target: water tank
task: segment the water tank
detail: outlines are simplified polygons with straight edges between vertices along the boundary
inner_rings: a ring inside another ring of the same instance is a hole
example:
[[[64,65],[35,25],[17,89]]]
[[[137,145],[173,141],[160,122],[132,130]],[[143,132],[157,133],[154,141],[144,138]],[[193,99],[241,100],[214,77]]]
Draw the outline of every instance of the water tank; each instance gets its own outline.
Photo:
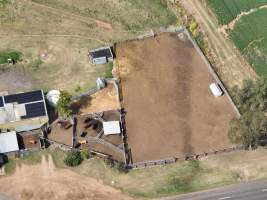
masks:
[[[209,87],[212,93],[215,97],[218,97],[223,95],[223,92],[219,85],[216,83],[211,83]]]
[[[101,78],[97,78],[96,82],[98,90],[105,88],[107,84],[105,80],[106,79]]]
[[[49,104],[50,105],[54,107],[56,106],[60,97],[60,91],[58,90],[52,90],[48,92],[46,96],[47,99]]]

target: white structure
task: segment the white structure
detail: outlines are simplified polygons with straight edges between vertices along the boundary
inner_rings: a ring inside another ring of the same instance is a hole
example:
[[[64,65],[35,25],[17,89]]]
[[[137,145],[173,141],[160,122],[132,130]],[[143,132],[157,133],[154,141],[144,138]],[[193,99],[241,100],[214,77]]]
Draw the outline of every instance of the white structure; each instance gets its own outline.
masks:
[[[56,106],[59,100],[60,96],[60,91],[58,90],[52,90],[48,92],[46,96],[47,99],[49,104],[50,105],[54,107]]]
[[[121,132],[120,124],[119,121],[111,121],[107,122],[103,122],[104,135],[116,134],[120,134]]]
[[[9,132],[5,133],[0,133],[0,153],[5,153],[18,151],[19,149],[16,133],[17,132]]]
[[[211,83],[209,87],[212,93],[215,97],[218,97],[223,95],[223,91],[222,90],[217,83],[212,83],[212,85]]]

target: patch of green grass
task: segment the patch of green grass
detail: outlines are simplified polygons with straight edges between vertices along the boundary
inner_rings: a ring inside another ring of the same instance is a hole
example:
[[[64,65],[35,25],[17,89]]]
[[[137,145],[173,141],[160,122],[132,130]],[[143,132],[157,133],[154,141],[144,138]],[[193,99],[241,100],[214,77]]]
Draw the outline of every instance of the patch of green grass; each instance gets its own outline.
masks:
[[[16,160],[11,159],[8,161],[9,162],[5,164],[5,173],[8,175],[13,174],[15,172],[16,166]]]
[[[230,37],[241,52],[259,76],[263,76],[267,77],[267,22],[266,18],[267,18],[267,9],[262,9],[245,16],[243,16],[236,24],[234,28],[230,33]]]
[[[220,24],[227,24],[234,19],[242,12],[247,11],[251,9],[259,7],[267,4],[267,0],[207,0],[207,2],[211,7],[217,16],[218,20]]]
[[[0,64],[3,64],[8,63],[8,59],[11,59],[15,61],[16,62],[20,60],[22,55],[20,52],[12,51],[10,52],[0,52]]]
[[[36,71],[40,68],[40,67],[43,62],[42,60],[38,59],[34,61],[33,62],[31,66],[35,72]]]
[[[0,0],[0,6],[3,5],[7,4],[9,1],[10,0]]]
[[[30,165],[34,165],[40,163],[41,163],[43,153],[45,152],[42,151],[38,151],[34,152],[26,152],[21,159],[18,160],[18,163]]]
[[[64,162],[65,157],[66,159],[67,153],[67,152],[62,150],[58,148],[57,149],[49,150],[49,154],[51,154],[53,161],[56,167],[61,168],[66,168],[66,166]]]
[[[106,184],[110,185],[133,197],[145,197],[149,198],[160,197],[207,189],[234,183],[238,181],[239,176],[236,172],[215,167],[207,166],[200,161],[190,161],[182,163],[178,163],[150,168],[131,170],[127,173],[120,173],[115,168],[111,168],[100,159],[91,159],[84,161],[79,167],[72,169],[80,174],[92,177],[102,181]]]
[[[113,76],[112,72],[113,68],[113,62],[110,62],[106,64],[106,73],[105,74],[106,78],[112,78]]]
[[[42,151],[37,151],[35,152],[27,152],[19,159],[9,159],[7,163],[5,165],[5,172],[8,176],[9,175],[15,172],[16,166],[22,164],[30,165],[34,165],[40,163],[41,163],[42,155],[45,153]]]

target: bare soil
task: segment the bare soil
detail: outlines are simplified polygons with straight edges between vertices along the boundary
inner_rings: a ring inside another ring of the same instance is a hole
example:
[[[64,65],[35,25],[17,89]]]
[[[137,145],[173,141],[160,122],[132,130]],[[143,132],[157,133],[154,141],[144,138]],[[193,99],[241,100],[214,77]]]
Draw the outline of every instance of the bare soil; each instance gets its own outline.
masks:
[[[51,156],[47,158],[43,157],[41,164],[29,166],[30,165],[22,165],[15,170],[17,171],[13,175],[0,178],[0,182],[1,186],[0,190],[0,194],[4,194],[18,200],[63,200],[90,200],[92,199],[97,200],[104,200],[106,199],[115,200],[130,199],[120,194],[122,193],[108,186],[106,186],[99,182],[94,179],[80,175],[79,175],[72,171],[67,169],[55,169]]]
[[[232,147],[227,137],[228,123],[235,115],[233,109],[228,99],[225,95],[216,99],[211,93],[208,85],[215,81],[209,71],[207,66],[201,58],[188,39],[184,42],[179,39],[176,34],[170,34],[166,33],[140,41],[131,41],[118,44],[116,49],[117,59],[121,80],[123,101],[123,105],[126,110],[126,130],[128,139],[128,143],[131,150],[133,162],[162,159],[174,156],[179,157],[207,152]]]
[[[75,104],[79,104],[80,110],[80,114],[84,114],[101,112],[111,110],[115,110],[120,109],[120,104],[118,96],[118,94],[114,85],[113,84],[109,84],[107,87],[90,96],[87,97],[89,98],[84,98],[82,99],[78,102]]]

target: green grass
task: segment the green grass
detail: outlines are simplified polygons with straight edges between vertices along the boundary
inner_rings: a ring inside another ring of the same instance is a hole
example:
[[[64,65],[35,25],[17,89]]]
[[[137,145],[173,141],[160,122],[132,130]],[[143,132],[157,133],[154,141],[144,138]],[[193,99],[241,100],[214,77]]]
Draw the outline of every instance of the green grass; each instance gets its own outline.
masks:
[[[144,197],[148,198],[161,197],[195,191],[207,189],[229,184],[236,183],[239,177],[239,174],[233,171],[221,169],[221,168],[206,166],[204,163],[196,161],[192,161],[181,163],[172,164],[143,169],[131,170],[126,174],[118,172],[115,168],[111,168],[105,164],[101,159],[91,159],[89,160],[85,160],[79,167],[71,169],[84,176],[89,176],[101,181],[105,184],[110,185],[120,190],[124,193],[133,197]]]
[[[92,1],[87,1],[83,0],[75,4],[71,4],[62,0],[32,0],[35,2],[42,3],[50,6],[64,9],[83,16],[90,17],[105,21],[112,24],[116,26],[118,25],[129,31],[134,30],[141,30],[150,28],[154,27],[165,26],[175,23],[176,17],[172,12],[168,10],[167,5],[167,0],[145,0],[147,1],[139,0],[121,0],[113,4],[104,0]]]
[[[16,166],[16,160],[11,160],[11,158],[8,162],[8,163],[5,164],[5,173],[8,175],[13,174],[15,172]]]
[[[34,165],[40,163],[41,163],[42,155],[46,154],[45,153],[45,151],[38,151],[34,152],[27,152],[19,159],[9,159],[8,163],[5,164],[5,171],[7,175],[13,174],[15,171],[17,165],[25,164],[28,165]]]
[[[20,52],[12,51],[10,52],[0,52],[0,64],[3,64],[8,63],[8,59],[11,59],[15,61],[16,62],[20,60],[22,55]]]
[[[263,76],[267,77],[267,19],[267,9],[262,9],[245,16],[243,16],[236,24],[234,28],[230,33],[230,37],[233,41],[240,51],[248,61],[259,76]]]
[[[3,5],[7,4],[9,1],[10,0],[0,0],[0,6]]]
[[[207,0],[208,3],[214,11],[218,18],[219,23],[222,24],[227,24],[231,21],[236,18],[236,16],[240,14],[243,11],[247,11],[251,9],[256,8],[260,6],[265,5],[267,4],[267,0]]]
[[[106,75],[105,73],[106,78],[112,78],[113,76],[112,72],[113,68],[113,64],[114,63],[110,62],[108,63],[107,63],[105,67],[106,67]]]

